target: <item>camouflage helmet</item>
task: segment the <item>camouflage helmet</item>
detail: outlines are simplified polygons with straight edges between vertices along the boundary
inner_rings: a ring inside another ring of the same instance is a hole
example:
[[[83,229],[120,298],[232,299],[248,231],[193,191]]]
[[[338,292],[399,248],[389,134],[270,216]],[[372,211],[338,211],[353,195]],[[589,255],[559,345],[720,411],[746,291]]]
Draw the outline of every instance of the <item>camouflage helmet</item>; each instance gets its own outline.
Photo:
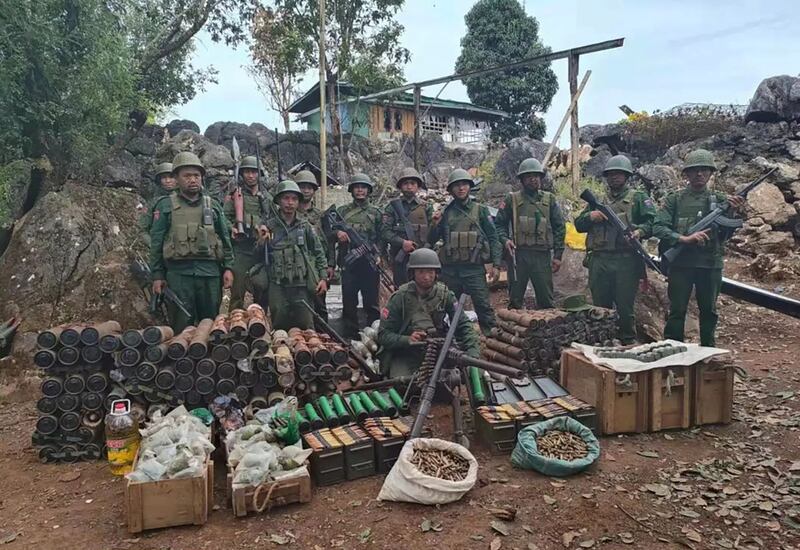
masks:
[[[168,162],[157,164],[155,172],[155,177],[156,181],[159,181],[159,176],[166,174],[171,174],[173,171],[173,164]]]
[[[363,173],[355,173],[351,178],[348,184],[348,192],[352,192],[352,187],[357,184],[361,184],[367,186],[370,194],[373,190],[374,185],[370,180],[369,176]]]
[[[704,149],[697,149],[692,151],[687,155],[683,169],[685,171],[691,168],[708,168],[713,171],[717,171],[713,154],[709,151]]]
[[[421,248],[412,252],[409,256],[407,267],[407,271],[411,271],[413,269],[422,269],[424,268],[441,270],[441,263],[437,253],[433,250],[428,248]]]
[[[448,178],[447,190],[449,191],[452,185],[460,181],[467,181],[470,185],[471,188],[475,187],[475,183],[472,177],[469,172],[461,168],[457,168],[451,172]]]
[[[186,167],[195,167],[199,169],[202,175],[205,175],[205,169],[202,163],[196,154],[187,151],[178,153],[174,158],[172,164],[173,166],[172,173],[177,175],[181,168]]]
[[[537,174],[543,176],[544,174],[544,169],[540,161],[534,158],[527,158],[522,161],[519,166],[517,173],[517,177],[520,177],[525,174]]]
[[[260,170],[260,164],[255,156],[247,156],[242,159],[240,165],[240,169],[249,169]]]
[[[302,197],[302,193],[297,183],[291,180],[284,180],[277,184],[275,189],[275,193],[273,198],[273,202],[277,204],[281,195],[285,193],[296,193],[299,199],[303,198]]]
[[[427,189],[426,185],[421,175],[415,168],[411,167],[405,167],[400,173],[396,181],[396,187],[399,188],[402,181],[407,179],[414,180],[418,182],[420,188]]]
[[[309,170],[302,170],[295,174],[294,180],[298,185],[302,183],[312,184],[317,190],[320,186],[314,174]]]
[[[604,176],[607,172],[614,171],[619,171],[627,173],[629,175],[633,175],[634,171],[630,161],[625,155],[614,155],[606,163],[603,172]]]

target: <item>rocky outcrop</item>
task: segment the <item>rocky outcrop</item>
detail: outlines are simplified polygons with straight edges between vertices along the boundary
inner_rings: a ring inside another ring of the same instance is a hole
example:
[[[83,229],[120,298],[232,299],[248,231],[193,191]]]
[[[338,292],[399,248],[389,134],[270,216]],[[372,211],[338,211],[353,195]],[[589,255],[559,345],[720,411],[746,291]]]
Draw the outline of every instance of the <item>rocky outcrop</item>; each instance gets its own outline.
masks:
[[[750,192],[747,199],[747,204],[752,213],[751,215],[761,221],[761,223],[770,225],[773,228],[782,228],[786,227],[788,223],[796,217],[796,210],[790,205],[785,202],[783,193],[773,184],[764,182]]]
[[[198,125],[194,122],[190,120],[180,119],[174,119],[165,126],[169,136],[173,136],[177,135],[180,131],[184,130],[188,130],[192,131],[196,133],[200,133],[200,129]]]
[[[746,121],[766,122],[791,121],[800,120],[800,78],[787,75],[781,75],[768,78],[761,82],[749,104],[745,117]]]

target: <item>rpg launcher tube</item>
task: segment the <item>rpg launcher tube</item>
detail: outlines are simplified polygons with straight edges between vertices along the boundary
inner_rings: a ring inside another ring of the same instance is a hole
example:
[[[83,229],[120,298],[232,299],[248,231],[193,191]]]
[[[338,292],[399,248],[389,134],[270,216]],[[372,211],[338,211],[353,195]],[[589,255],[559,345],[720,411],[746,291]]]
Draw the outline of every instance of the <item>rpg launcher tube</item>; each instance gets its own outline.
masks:
[[[338,426],[340,422],[338,417],[333,410],[330,402],[325,396],[321,396],[317,402],[319,408],[327,421],[328,427],[334,428]]]
[[[323,421],[319,416],[314,408],[313,404],[307,403],[304,407],[305,412],[309,422],[310,422],[312,430],[317,430],[321,429],[326,425]]]
[[[408,406],[404,403],[402,398],[398,391],[394,388],[389,388],[387,393],[392,402],[401,414],[406,414],[408,411]]]
[[[302,433],[308,433],[311,429],[311,424],[308,419],[306,419],[300,411],[296,411],[296,418],[298,422],[299,430]]]
[[[358,397],[370,416],[378,417],[383,415],[383,411],[381,411],[364,391],[358,392]]]
[[[336,413],[339,418],[342,425],[350,423],[352,420],[352,418],[345,406],[344,402],[340,394],[334,394],[332,397],[332,402]]]
[[[361,422],[366,419],[369,415],[362,405],[359,396],[355,393],[353,393],[348,396],[348,401],[352,410],[355,415],[358,422]]]
[[[397,409],[394,405],[387,401],[385,397],[378,391],[375,390],[370,393],[371,397],[375,403],[387,416],[392,417],[396,417],[398,412]]]
[[[479,405],[483,405],[487,402],[483,388],[480,370],[475,367],[469,367],[468,372],[469,374],[470,384],[472,388],[472,393],[475,404]]]

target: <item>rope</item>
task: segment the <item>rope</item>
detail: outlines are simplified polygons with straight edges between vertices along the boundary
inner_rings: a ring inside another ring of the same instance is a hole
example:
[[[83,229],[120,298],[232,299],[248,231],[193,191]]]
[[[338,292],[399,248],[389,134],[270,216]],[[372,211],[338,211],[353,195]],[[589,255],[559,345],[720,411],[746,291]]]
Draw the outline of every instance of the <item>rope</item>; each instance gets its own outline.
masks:
[[[631,389],[633,385],[631,379],[631,375],[629,374],[624,375],[626,376],[618,376],[616,379],[616,384],[622,386],[631,387]]]
[[[676,384],[676,378],[673,370],[668,368],[668,373],[666,381],[666,387],[665,396],[669,397],[671,394],[672,386]]]
[[[257,513],[262,513],[268,511],[271,506],[271,496],[278,482],[273,482],[269,484],[269,489],[265,498],[261,505],[258,504],[258,497],[267,485],[266,483],[260,484],[255,490],[253,494],[252,501],[253,507]]]

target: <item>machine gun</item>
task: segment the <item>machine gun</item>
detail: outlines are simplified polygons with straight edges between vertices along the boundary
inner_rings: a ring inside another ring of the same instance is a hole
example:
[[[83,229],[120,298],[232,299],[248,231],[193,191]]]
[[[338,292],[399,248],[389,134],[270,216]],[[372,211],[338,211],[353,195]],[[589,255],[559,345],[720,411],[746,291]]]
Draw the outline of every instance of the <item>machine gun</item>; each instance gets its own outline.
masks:
[[[606,205],[599,202],[592,192],[587,188],[580,194],[580,198],[588,203],[591,209],[600,211],[605,215],[609,223],[618,230],[624,238],[627,245],[648,267],[659,274],[663,274],[661,268],[653,259],[641,243],[635,238],[633,229],[624,223],[614,211]]]
[[[692,226],[687,231],[687,235],[707,230],[715,227],[721,227],[727,230],[732,231],[742,226],[744,222],[740,219],[735,219],[725,216],[731,207],[727,200],[721,203],[708,214]],[[661,258],[662,266],[668,270],[670,264],[689,246],[679,242],[670,248],[661,253]],[[770,170],[755,180],[749,183],[740,191],[735,195],[742,198],[746,198],[749,193],[769,176],[778,169],[777,167]]]
[[[406,239],[413,242],[415,235],[409,220],[400,203],[399,199],[391,200],[391,204],[397,218],[402,224]],[[408,256],[404,249],[401,247],[394,259],[396,263],[401,264],[405,262]]]
[[[411,430],[410,439],[420,437],[426,419],[430,411],[436,389],[440,383],[450,393],[454,427],[453,440],[465,447],[469,447],[469,441],[463,430],[461,403],[462,369],[470,369],[470,379],[479,378],[480,374],[472,369],[481,368],[493,373],[514,378],[520,378],[525,375],[521,370],[508,366],[474,358],[453,347],[458,321],[463,313],[466,294],[461,294],[458,301],[447,332],[444,338],[430,338],[425,342],[426,348],[423,363],[417,373],[417,381],[429,374],[423,388],[418,411]]]
[[[164,299],[173,304],[185,314],[190,321],[193,317],[185,304],[171,288],[165,287],[161,294],[151,293],[149,298],[150,310],[151,315],[155,315],[159,310]],[[152,284],[152,273],[149,265],[139,253],[136,253],[135,257],[130,266],[131,272],[138,284],[143,290]]]
[[[392,292],[396,291],[392,278],[379,266],[380,256],[380,252],[376,246],[370,243],[345,221],[334,205],[326,210],[323,216],[327,227],[332,231],[344,231],[348,235],[350,243],[349,250],[344,257],[343,261],[345,266],[348,267],[361,258],[366,258],[371,266],[378,274],[382,283]]]

